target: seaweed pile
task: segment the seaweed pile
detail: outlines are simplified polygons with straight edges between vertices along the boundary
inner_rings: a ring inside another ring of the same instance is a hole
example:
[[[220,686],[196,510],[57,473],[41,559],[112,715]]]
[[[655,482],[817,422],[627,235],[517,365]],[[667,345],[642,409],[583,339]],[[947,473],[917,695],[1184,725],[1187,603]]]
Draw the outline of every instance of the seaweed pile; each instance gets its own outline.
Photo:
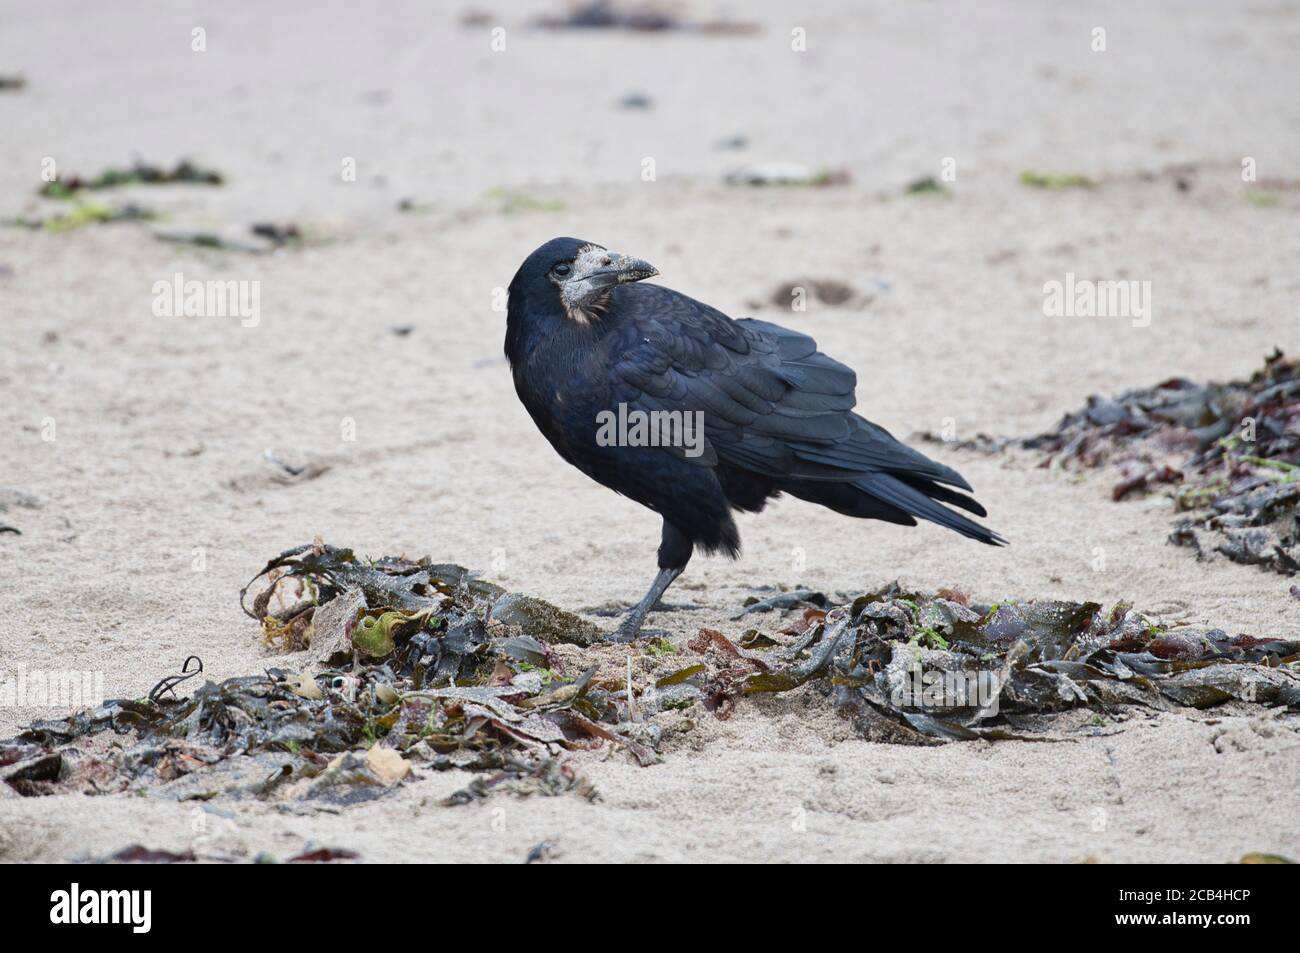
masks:
[[[674,689],[673,701],[693,698],[725,716],[740,695],[788,691],[809,683],[868,740],[926,745],[947,740],[1049,740],[1026,732],[1051,728],[1051,716],[1073,709],[1118,717],[1122,705],[1162,711],[1179,706],[1206,708],[1233,700],[1296,709],[1300,706],[1300,642],[1186,630],[1169,631],[1121,602],[1105,613],[1098,603],[1036,601],[978,605],[958,590],[941,590],[933,595],[902,591],[896,583],[827,612],[810,606],[799,621],[778,634],[794,637],[785,646],[752,629],[738,646],[717,631],[703,630],[690,647],[715,659],[659,680],[656,689]],[[769,645],[767,653],[745,647]]]
[[[1290,576],[1300,567],[1300,363],[1276,351],[1249,380],[1204,385],[1177,378],[1145,390],[1127,392],[1112,399],[1090,398],[1086,409],[1066,416],[1054,431],[1025,442],[1026,447],[1048,452],[1047,465],[1094,467],[1111,460],[1119,465],[1122,478],[1111,493],[1116,501],[1159,484],[1175,484],[1174,499],[1178,511],[1191,514],[1179,519],[1170,540],[1204,553],[1197,531],[1213,533],[1219,540],[1214,549],[1231,560],[1260,566]],[[1189,454],[1177,467],[1166,462],[1172,454]]]
[[[66,209],[46,216],[26,215],[8,220],[6,224],[29,229],[42,229],[54,233],[68,232],[87,225],[156,220],[159,215],[142,204],[130,203],[116,205],[86,198],[88,193],[135,185],[194,184],[220,186],[226,181],[219,172],[199,166],[187,160],[182,160],[170,168],[137,161],[128,168],[107,168],[96,176],[84,178],[76,175],[60,175],[42,184],[36,193],[43,198],[66,202]]]
[[[176,166],[170,169],[138,161],[129,168],[110,168],[91,178],[76,176],[59,177],[43,185],[38,191],[41,196],[49,198],[66,199],[83,190],[99,190],[139,184],[189,184],[222,185],[225,179],[219,172],[198,166],[187,160],[181,160]]]
[[[563,16],[543,16],[536,19],[533,24],[541,29],[560,30],[623,30],[637,32],[687,31],[707,35],[727,36],[753,34],[761,31],[761,26],[754,22],[720,18],[710,20],[694,21],[682,18],[672,5],[647,2],[629,4],[607,0],[589,0],[571,6]],[[473,26],[475,18],[470,17],[470,22]]]
[[[869,740],[917,745],[976,739],[1062,740],[1052,717],[1070,710],[1092,713],[1091,731],[1126,709],[1205,708],[1230,701],[1300,708],[1300,642],[1186,630],[1168,631],[1123,603],[1106,612],[1096,603],[1036,602],[975,603],[959,590],[904,592],[896,584],[840,602],[803,590],[752,604],[739,617],[775,612],[794,618],[736,638],[705,628],[682,647],[663,639],[642,644],[636,663],[626,647],[600,642],[596,626],[537,599],[503,590],[456,566],[392,557],[372,561],[318,541],[287,551],[269,562],[240,596],[258,587],[247,610],[277,650],[305,653],[304,671],[278,669],[204,685],[182,699],[176,689],[203,671],[196,657],[141,699],[117,700],[58,719],[36,721],[0,747],[0,794],[107,793],[126,791],[200,801],[220,795],[339,806],[380,797],[414,773],[459,768],[480,774],[443,803],[465,804],[496,792],[597,797],[567,752],[592,749],[624,750],[641,767],[654,764],[663,740],[693,727],[699,710],[729,718],[743,697],[803,689],[826,701]]]
[[[1180,514],[1169,542],[1190,548],[1202,559],[1212,550],[1234,561],[1254,565],[1289,576],[1300,570],[1300,363],[1276,350],[1249,380],[1201,384],[1180,377],[1112,397],[1090,396],[1084,408],[1065,415],[1053,430],[1022,440],[980,436],[957,447],[995,454],[1012,445],[1043,454],[1041,466],[1077,471],[1114,466],[1121,477],[1111,490],[1115,501],[1167,487]],[[1203,544],[1199,533],[1212,537]]]
[[[594,637],[595,626],[529,597],[510,597],[456,567],[389,559],[373,562],[357,559],[351,552],[317,543],[288,551],[270,562],[257,579],[267,583],[248,612],[262,623],[265,637],[287,649],[309,648],[320,663],[313,675],[273,668],[260,675],[208,682],[188,698],[176,698],[175,687],[202,667],[165,679],[144,699],[110,701],[67,718],[35,722],[14,739],[0,743],[0,778],[20,794],[109,793],[146,784],[173,784],[169,792],[185,798],[210,793],[316,799],[345,804],[375,796],[410,773],[413,762],[437,771],[454,767],[494,773],[452,800],[460,804],[499,786],[552,794],[572,790],[592,798],[595,791],[555,756],[567,749],[621,745],[643,765],[658,760],[652,745],[624,733],[644,731],[643,725],[619,726],[627,710],[613,697],[612,686],[594,681],[595,667],[570,678],[543,638],[581,643]],[[134,744],[82,748],[83,741],[104,734],[133,737]],[[191,774],[204,774],[197,785],[175,783]]]

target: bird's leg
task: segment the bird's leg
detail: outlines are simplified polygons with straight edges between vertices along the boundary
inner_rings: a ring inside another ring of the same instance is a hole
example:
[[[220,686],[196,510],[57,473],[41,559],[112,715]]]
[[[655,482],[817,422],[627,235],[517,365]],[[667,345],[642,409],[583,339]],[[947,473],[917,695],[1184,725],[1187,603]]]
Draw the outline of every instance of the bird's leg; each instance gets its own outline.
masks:
[[[641,627],[647,615],[675,579],[684,572],[684,567],[661,568],[649,590],[642,600],[629,610],[616,630],[607,637],[609,641],[622,642],[634,641],[641,636]]]
[[[610,641],[629,642],[636,640],[641,634],[641,627],[647,615],[675,579],[682,574],[693,552],[693,543],[688,537],[665,519],[663,526],[661,544],[658,551],[658,562],[660,570],[645,597],[628,612],[616,630],[607,637]]]

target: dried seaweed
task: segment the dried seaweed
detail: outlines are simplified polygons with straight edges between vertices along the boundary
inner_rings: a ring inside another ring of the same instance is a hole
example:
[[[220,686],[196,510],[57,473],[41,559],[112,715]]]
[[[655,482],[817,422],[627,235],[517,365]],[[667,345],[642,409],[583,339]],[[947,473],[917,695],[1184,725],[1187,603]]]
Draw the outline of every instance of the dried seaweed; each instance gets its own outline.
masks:
[[[78,176],[61,176],[39,188],[39,194],[44,197],[66,199],[83,190],[100,190],[138,184],[171,184],[176,183],[214,185],[223,185],[224,177],[218,172],[198,166],[188,160],[183,160],[170,169],[137,161],[134,165],[128,168],[110,168],[89,179]]]
[[[181,853],[147,848],[139,844],[134,844],[119,850],[103,859],[101,863],[163,864],[195,862],[196,858],[192,852],[188,851]]]
[[[360,855],[356,852],[348,849],[324,847],[305,852],[288,859],[286,863],[331,863],[351,861],[359,859]]]
[[[508,760],[508,770],[504,769],[487,776],[477,777],[469,785],[444,798],[444,806],[457,806],[484,799],[497,792],[506,791],[521,797],[536,795],[551,796],[572,792],[592,802],[600,799],[594,787],[576,771],[572,763],[546,757],[532,759],[512,758]]]
[[[552,683],[544,695],[522,677],[519,685],[410,687],[417,663],[392,661],[379,665],[323,671],[311,678],[275,669],[259,675],[209,682],[185,699],[116,700],[62,719],[38,720],[0,747],[0,779],[21,794],[110,793],[143,785],[171,787],[162,792],[186,799],[196,793],[188,775],[204,774],[201,781],[233,796],[286,797],[345,804],[380,796],[409,774],[412,763],[438,770],[457,768],[514,772],[529,761],[523,756],[532,751],[551,758],[570,747],[589,747],[593,735],[626,747],[643,764],[657,760],[652,750],[638,741],[623,738],[616,725],[598,726],[581,711],[599,715],[603,707],[599,694],[576,682]],[[88,755],[82,746],[103,732],[128,739]],[[228,770],[217,777],[209,770],[224,763]],[[315,690],[303,691],[302,679]]]
[[[925,176],[914,180],[907,185],[904,191],[905,195],[938,195],[947,196],[952,194],[950,189],[932,176]]]
[[[229,797],[297,802],[334,809],[372,800],[427,772],[462,768],[482,775],[445,802],[459,805],[494,794],[597,796],[567,753],[602,748],[624,751],[643,767],[655,763],[664,734],[689,729],[690,718],[669,715],[696,706],[721,718],[733,716],[746,698],[800,690],[825,698],[864,738],[886,743],[934,744],[957,740],[1068,741],[1051,718],[1073,710],[1120,720],[1136,709],[1206,708],[1229,703],[1300,709],[1300,641],[1186,629],[1168,630],[1122,603],[1105,612],[1097,602],[1018,601],[978,604],[958,589],[912,593],[895,584],[847,600],[801,590],[769,601],[764,610],[791,615],[765,632],[750,629],[735,639],[708,628],[671,652],[644,648],[638,675],[597,678],[607,649],[589,644],[588,623],[532,597],[505,592],[457,566],[392,557],[370,561],[319,541],[281,553],[241,592],[241,604],[266,632],[292,632],[305,665],[204,684],[183,698],[180,687],[201,673],[202,663],[192,657],[144,698],[112,700],[61,718],[36,721],[0,745],[0,784],[19,795],[142,793],[184,800]],[[569,642],[564,658],[586,667],[573,676],[553,646]]]
[[[256,222],[221,225],[199,225],[185,224],[161,226],[153,230],[153,237],[162,242],[259,255],[273,253],[281,249],[295,249],[328,240],[329,231],[291,222]]]
[[[758,23],[724,18],[696,21],[683,19],[676,10],[657,3],[645,2],[630,4],[616,3],[611,0],[588,0],[573,6],[564,16],[543,16],[536,19],[533,24],[539,28],[555,30],[622,30],[636,32],[690,31],[706,35],[745,35],[760,32],[761,27]]]
[[[753,598],[747,599],[744,608],[732,616],[734,620],[753,613],[764,613],[779,609],[788,609],[796,606],[809,605],[823,609],[827,607],[826,597],[822,593],[806,589],[797,589],[792,591],[782,593],[760,600]]]
[[[787,632],[798,636],[793,643],[761,653],[743,650],[719,632],[704,629],[690,645],[705,661],[659,679],[654,689],[673,689],[678,701],[686,688],[707,709],[727,718],[740,696],[789,691],[807,685],[824,695],[867,739],[920,745],[949,740],[1061,740],[1040,734],[1048,716],[1071,710],[1089,710],[1114,717],[1133,705],[1160,711],[1179,706],[1205,708],[1231,701],[1300,709],[1300,642],[1276,638],[1230,637],[1221,630],[1168,630],[1121,602],[1108,612],[1095,602],[1028,601],[981,605],[952,589],[930,594],[903,591],[897,584],[857,598]]]
[[[501,786],[503,774],[522,784],[567,750],[614,744],[644,766],[658,760],[652,744],[625,735],[607,690],[593,684],[594,667],[570,680],[549,645],[590,642],[596,627],[547,603],[481,582],[461,567],[398,559],[362,560],[349,551],[318,542],[292,549],[271,560],[241,594],[241,604],[279,650],[311,649],[314,671],[278,670],[203,685],[187,698],[176,697],[177,685],[202,671],[201,661],[187,658],[179,674],[165,677],[145,699],[112,701],[65,718],[37,721],[1,748],[0,779],[24,795],[70,792],[107,793],[139,785],[166,786],[174,797],[197,796],[189,775],[202,775],[202,796],[211,796],[211,784],[234,796],[320,800],[342,805],[381,796],[409,774],[412,763],[434,770],[461,768],[495,772],[487,790]],[[89,756],[77,746],[110,731],[130,740]],[[583,786],[575,782],[548,787],[555,792]]]
[[[1096,182],[1085,175],[1074,173],[1044,172],[1028,169],[1022,171],[1019,177],[1019,183],[1031,187],[1049,190],[1059,190],[1073,188],[1091,189],[1096,187]]]
[[[1276,351],[1249,380],[1199,385],[1181,378],[1166,381],[1146,390],[1130,391],[1111,399],[1091,397],[1085,409],[1065,416],[1053,431],[1024,442],[1025,447],[1046,453],[1044,465],[1088,468],[1112,462],[1120,466],[1122,478],[1111,493],[1116,500],[1164,484],[1176,484],[1175,506],[1186,515],[1177,522],[1170,541],[1204,553],[1197,531],[1208,532],[1218,540],[1211,548],[1232,560],[1291,575],[1300,569],[1300,363]],[[1172,467],[1169,456],[1188,455]]]
[[[84,201],[76,198],[70,210],[45,217],[26,216],[9,220],[6,224],[31,229],[41,229],[53,233],[64,233],[94,224],[100,225],[124,222],[151,221],[158,217],[152,210],[133,203],[117,206],[95,201]]]
[[[1053,430],[1025,439],[995,438],[982,435],[955,446],[992,454],[1014,446],[1040,454],[1042,467],[1075,470],[1113,467],[1120,475],[1110,494],[1116,502],[1157,490],[1169,491],[1179,515],[1168,541],[1191,550],[1201,559],[1213,551],[1235,561],[1291,576],[1300,570],[1300,363],[1276,350],[1248,380],[1200,384],[1180,377],[1111,397],[1091,396],[1083,408],[1065,415]]]

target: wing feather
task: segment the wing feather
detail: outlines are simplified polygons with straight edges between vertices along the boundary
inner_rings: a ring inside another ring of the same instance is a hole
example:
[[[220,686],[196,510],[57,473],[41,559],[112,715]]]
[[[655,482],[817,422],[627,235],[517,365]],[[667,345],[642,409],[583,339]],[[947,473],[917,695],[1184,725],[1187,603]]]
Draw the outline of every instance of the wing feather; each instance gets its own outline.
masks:
[[[621,324],[611,376],[614,393],[631,407],[644,410],[703,410],[706,436],[718,462],[785,479],[854,482],[873,474],[893,474],[908,482],[931,481],[970,490],[969,485],[958,473],[896,440],[888,431],[854,414],[856,375],[852,369],[817,350],[813,337],[756,318],[733,320],[709,306],[660,286],[638,285],[621,288],[617,300]],[[905,482],[885,487],[894,498],[927,497]]]

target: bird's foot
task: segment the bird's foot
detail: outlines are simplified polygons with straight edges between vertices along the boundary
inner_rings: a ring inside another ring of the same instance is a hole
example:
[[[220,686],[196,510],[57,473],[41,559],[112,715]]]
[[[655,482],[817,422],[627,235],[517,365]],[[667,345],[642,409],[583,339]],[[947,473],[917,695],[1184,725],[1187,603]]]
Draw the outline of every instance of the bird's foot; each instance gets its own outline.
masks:
[[[629,643],[644,639],[663,638],[669,635],[668,630],[643,628],[639,622],[631,619],[625,619],[616,629],[604,636],[605,641],[617,643]]]
[[[667,634],[659,630],[643,630],[642,626],[648,614],[652,611],[667,588],[682,572],[682,568],[669,567],[661,569],[649,591],[641,601],[631,608],[615,631],[605,637],[607,641],[626,643]]]

